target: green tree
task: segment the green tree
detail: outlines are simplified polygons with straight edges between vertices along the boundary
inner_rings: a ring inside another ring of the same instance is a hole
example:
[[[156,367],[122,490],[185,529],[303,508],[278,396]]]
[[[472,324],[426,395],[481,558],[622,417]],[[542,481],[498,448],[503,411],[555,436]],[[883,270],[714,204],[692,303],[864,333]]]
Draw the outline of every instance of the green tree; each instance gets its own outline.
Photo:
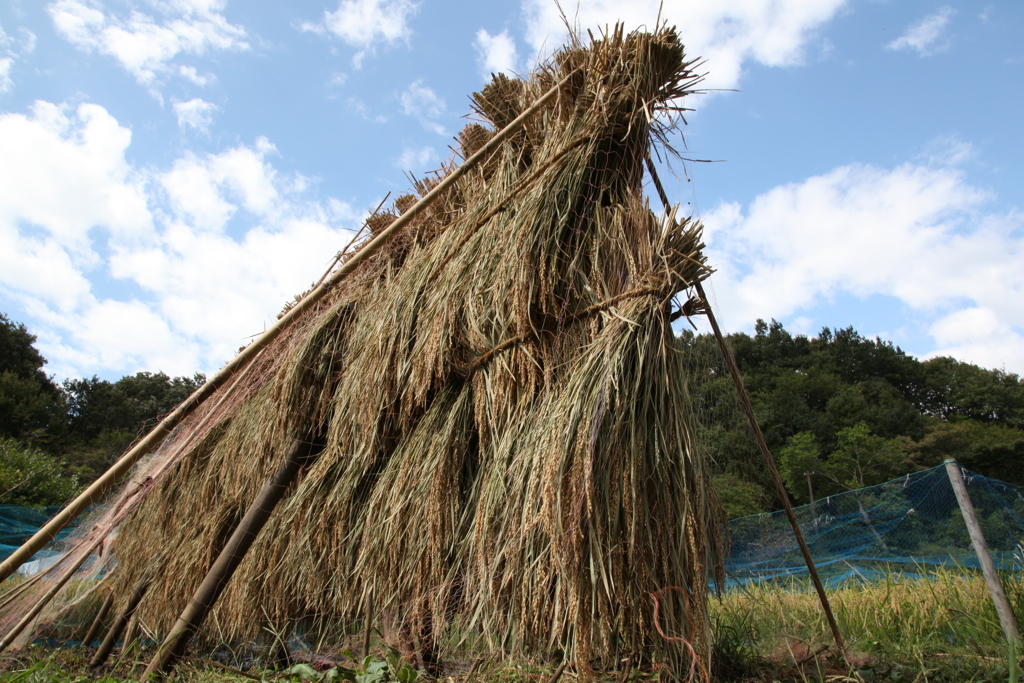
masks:
[[[785,446],[778,451],[778,466],[780,475],[793,498],[800,504],[810,502],[810,490],[808,482],[808,476],[813,483],[814,477],[827,471],[825,463],[820,459],[820,447],[814,434],[805,431],[796,434],[789,438]]]
[[[191,377],[170,377],[163,373],[138,372],[113,383],[95,376],[87,379],[68,379],[63,384],[63,391],[68,409],[68,458],[74,470],[86,479],[92,479],[107,469],[130,445],[135,438],[156,424],[161,416],[171,411],[206,380],[200,372]]]
[[[922,364],[925,380],[925,395],[921,407],[922,411],[945,420],[961,417],[988,423],[997,423],[1024,429],[1024,383],[1017,375],[999,370],[986,370],[972,364],[964,363],[948,357],[937,357]]]
[[[725,511],[727,518],[731,519],[764,512],[768,510],[767,503],[770,499],[763,488],[752,482],[733,474],[722,473],[713,476],[712,482],[713,488]]]
[[[837,434],[840,430],[863,423],[875,434],[888,438],[904,435],[917,440],[925,436],[925,419],[910,401],[905,398],[896,388],[883,379],[867,379],[841,388],[828,402],[825,411],[832,430]]]
[[[94,376],[90,379],[65,379],[63,390],[68,408],[70,434],[73,439],[83,442],[96,438],[102,433],[119,431],[135,434],[156,422],[161,415],[169,412],[205,382],[205,376],[198,372],[192,377],[170,377],[163,373],[139,372],[112,383]]]
[[[47,383],[48,379],[42,369],[46,361],[34,346],[37,337],[29,333],[25,326],[21,323],[15,323],[4,313],[0,313],[0,373],[10,372],[15,376],[28,379],[35,379],[42,383]]]
[[[860,423],[854,426],[843,429],[837,435],[837,447],[827,458],[827,474],[835,483],[848,490],[856,489],[874,485],[897,477],[906,472],[907,460],[901,439],[887,439],[873,434],[865,423]]]
[[[9,438],[0,438],[0,503],[16,505],[59,505],[66,502],[77,494],[80,488],[77,476],[68,474],[62,462],[56,458],[32,446],[27,446]]]
[[[34,346],[36,337],[28,332],[23,324],[13,322],[4,314],[0,312],[0,435],[50,446],[58,443],[64,432],[64,408],[62,398],[57,387],[46,375],[43,369],[46,361]]]

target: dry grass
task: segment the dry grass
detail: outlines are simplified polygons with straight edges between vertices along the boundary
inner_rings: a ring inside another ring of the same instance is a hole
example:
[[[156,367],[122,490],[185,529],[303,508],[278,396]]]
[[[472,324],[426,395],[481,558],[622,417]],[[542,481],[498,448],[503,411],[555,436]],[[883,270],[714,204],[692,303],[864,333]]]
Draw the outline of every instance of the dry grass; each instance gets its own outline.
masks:
[[[257,541],[205,626],[207,642],[250,642],[294,632],[327,644],[339,625],[359,621],[367,593],[373,590],[381,629],[395,641],[435,639],[441,649],[476,647],[499,653],[564,656],[583,674],[626,653],[644,653],[677,676],[706,675],[711,660],[706,576],[719,567],[719,507],[709,486],[706,462],[696,443],[684,364],[673,345],[672,298],[706,276],[699,224],[653,213],[643,196],[644,164],[654,145],[665,143],[677,122],[674,109],[699,81],[674,30],[625,34],[618,29],[586,46],[575,41],[523,82],[499,76],[472,101],[483,122],[499,129],[567,74],[576,74],[567,87],[484,165],[474,170],[262,353],[235,385],[221,390],[171,436],[103,515],[120,525],[113,588],[121,601],[143,574],[155,579],[138,613],[146,633],[165,634],[292,438],[310,432],[325,445]],[[405,196],[371,222],[371,234],[411,205]],[[477,124],[461,135],[467,155],[491,133]],[[438,180],[428,177],[414,189],[422,197]]]

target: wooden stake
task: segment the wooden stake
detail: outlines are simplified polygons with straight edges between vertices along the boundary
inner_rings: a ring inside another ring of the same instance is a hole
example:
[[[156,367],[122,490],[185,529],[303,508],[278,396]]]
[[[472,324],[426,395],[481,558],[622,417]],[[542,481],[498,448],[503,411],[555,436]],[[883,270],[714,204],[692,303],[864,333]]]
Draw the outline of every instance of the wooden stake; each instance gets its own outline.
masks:
[[[113,591],[110,591],[102,604],[93,621],[82,642],[83,646],[90,646],[98,634],[104,620],[107,616],[113,604]]]
[[[568,660],[564,659],[547,682],[548,683],[557,683],[561,677],[565,670],[568,662]]]
[[[463,175],[485,159],[511,135],[518,131],[528,119],[558,94],[563,86],[575,75],[577,69],[566,76],[509,124],[499,131],[474,154],[442,180],[438,185],[357,252],[336,271],[323,281],[166,417],[157,426],[75,499],[57,514],[31,538],[0,564],[0,583],[4,580],[102,495],[158,444],[179,424],[220,387],[303,314],[324,297],[333,286],[353,272],[360,263],[374,254],[387,242],[458,181]]]
[[[52,586],[40,599],[4,637],[0,642],[0,653],[12,644],[14,640],[41,612],[49,602],[66,584],[97,548],[106,535],[101,533],[94,543],[82,553],[80,557],[56,580]]]
[[[202,624],[275,508],[302,467],[320,451],[307,436],[293,440],[288,450],[275,472],[262,488],[227,542],[188,605],[179,617],[142,676],[141,681],[162,680],[183,654],[191,637]]]
[[[112,624],[105,637],[89,664],[89,668],[97,668],[105,663],[116,644],[146,593],[150,584],[150,579],[146,577],[139,581],[135,586],[126,606]]]
[[[993,562],[965,484],[959,464],[952,458],[947,458],[944,463],[971,539],[972,544],[979,561],[1009,647],[1011,652],[1017,651],[1021,642],[1020,632],[1013,612],[1006,597],[1000,578]]]
[[[373,587],[371,586],[368,592],[365,603],[364,624],[364,630],[363,657],[364,659],[370,655],[370,649],[372,629],[372,620],[374,604],[373,603]]]
[[[846,658],[844,642],[808,547],[772,455],[759,425],[734,356],[721,331],[708,299],[699,280],[693,283],[697,293],[703,302],[705,311],[737,391],[740,404],[747,418],[750,428],[783,506],[802,554],[837,647],[841,655]],[[649,155],[645,161],[667,213],[670,208],[669,201]]]
[[[129,654],[136,638],[136,634],[139,628],[138,614],[136,610],[132,615],[127,624],[123,635],[121,650],[121,657],[122,659]]]

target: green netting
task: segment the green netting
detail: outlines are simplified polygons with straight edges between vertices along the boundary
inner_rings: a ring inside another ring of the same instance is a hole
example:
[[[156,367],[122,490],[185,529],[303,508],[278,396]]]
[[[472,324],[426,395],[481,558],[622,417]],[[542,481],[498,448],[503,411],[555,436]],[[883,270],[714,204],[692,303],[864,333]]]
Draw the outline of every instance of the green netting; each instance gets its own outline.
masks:
[[[944,565],[976,570],[979,565],[944,465],[873,486],[832,496],[794,509],[823,579],[830,584],[852,579],[868,580],[895,573],[922,574],[927,566]],[[729,523],[731,544],[726,566],[730,584],[807,577],[807,571],[784,511],[737,518]],[[967,487],[995,563],[1002,570],[1024,570],[1024,488],[962,470]],[[0,504],[0,560],[6,558],[61,508],[57,507],[25,507]],[[26,574],[45,568],[56,554],[53,543],[33,558],[33,563],[23,568]],[[70,533],[71,526],[58,536],[58,542]]]
[[[51,518],[60,510],[61,506],[38,506],[30,507],[0,504],[0,561],[4,560],[33,535]],[[52,543],[35,555],[32,560],[21,568],[22,573],[31,574],[48,567],[57,554]],[[59,542],[68,536],[74,528],[74,524],[67,526],[57,537],[55,541]]]
[[[874,486],[838,494],[795,509],[796,515],[823,580],[830,585],[850,579],[869,580],[894,573],[923,574],[929,566],[941,565],[977,569],[979,565],[944,465]],[[731,546],[727,566],[730,585],[752,582],[806,577],[808,572],[784,511],[741,517],[730,522]],[[1024,566],[1024,488],[962,470],[967,487],[996,566],[1002,570],[1021,571]]]

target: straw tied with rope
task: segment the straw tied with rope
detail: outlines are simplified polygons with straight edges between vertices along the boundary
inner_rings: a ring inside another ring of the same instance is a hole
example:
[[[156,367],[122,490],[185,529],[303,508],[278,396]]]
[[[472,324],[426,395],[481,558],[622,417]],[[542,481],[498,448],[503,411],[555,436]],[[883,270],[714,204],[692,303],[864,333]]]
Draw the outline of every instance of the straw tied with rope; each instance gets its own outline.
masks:
[[[455,655],[471,639],[500,654],[558,653],[582,675],[629,660],[664,663],[676,678],[708,677],[711,650],[706,577],[721,576],[720,507],[711,488],[708,463],[694,434],[696,420],[671,322],[707,309],[699,282],[708,276],[699,223],[651,211],[642,191],[652,146],[665,148],[679,121],[677,103],[700,82],[674,29],[627,33],[618,28],[584,46],[576,37],[526,81],[499,76],[472,99],[476,112],[494,131],[473,123],[460,134],[465,163],[444,169],[369,221],[369,234],[356,250],[239,355],[0,569],[3,577],[157,446],[160,451],[137,466],[132,477],[149,491],[140,501],[129,487],[113,499],[133,497],[117,532],[118,567],[101,584],[115,595],[115,608],[165,638],[145,676],[163,676],[189,644],[252,643],[296,633],[325,647],[338,646],[338,624],[372,623],[393,643],[415,634],[424,661]],[[8,628],[44,596],[29,589],[0,620]],[[673,313],[671,298],[689,288],[698,291]],[[211,613],[217,628],[202,628]],[[59,598],[47,618],[61,613]]]

